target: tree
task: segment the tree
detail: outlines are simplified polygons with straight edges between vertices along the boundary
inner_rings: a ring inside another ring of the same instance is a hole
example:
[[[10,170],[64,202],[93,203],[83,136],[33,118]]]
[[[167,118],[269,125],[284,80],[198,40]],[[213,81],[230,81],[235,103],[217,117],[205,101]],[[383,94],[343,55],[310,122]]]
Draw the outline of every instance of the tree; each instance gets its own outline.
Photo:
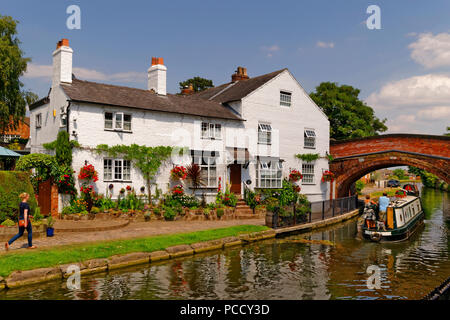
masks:
[[[401,180],[405,179],[406,178],[405,171],[402,169],[398,168],[398,169],[393,170],[393,174],[399,178]]]
[[[57,138],[55,148],[55,153],[56,159],[59,165],[66,166],[71,166],[72,162],[72,147],[70,142],[69,139],[70,138],[68,132],[63,130],[59,132]]]
[[[446,128],[447,132],[448,133],[443,134],[446,136],[450,136],[450,126]]]
[[[23,58],[23,52],[19,46],[21,42],[16,36],[17,32],[16,28],[17,22],[10,17],[0,15],[0,134],[4,134],[5,131],[17,128],[19,121],[23,120],[26,109],[26,105],[30,105],[37,100],[37,95],[29,91],[22,90],[23,84],[19,79],[27,69],[27,63],[31,61],[29,58]]]
[[[214,87],[213,82],[214,81],[210,80],[196,76],[196,77],[187,80],[182,82],[179,82],[180,90],[192,84],[195,93],[196,92],[206,90],[206,89]]]
[[[310,96],[315,103],[319,106],[329,119],[330,123],[330,137],[339,140],[377,135],[387,130],[385,123],[387,119],[381,120],[374,115],[374,110],[358,98],[360,90],[348,85],[342,85],[340,86],[336,83],[328,82],[324,82],[316,87],[316,91],[311,93]]]

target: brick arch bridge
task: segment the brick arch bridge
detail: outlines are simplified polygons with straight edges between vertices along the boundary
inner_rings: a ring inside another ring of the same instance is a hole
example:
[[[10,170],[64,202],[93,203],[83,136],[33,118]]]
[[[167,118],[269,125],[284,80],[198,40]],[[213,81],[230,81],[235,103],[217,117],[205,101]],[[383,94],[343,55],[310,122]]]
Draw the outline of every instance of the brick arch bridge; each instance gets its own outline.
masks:
[[[334,159],[330,166],[330,170],[336,174],[336,179],[334,185],[334,197],[343,197],[349,195],[351,185],[363,176],[375,170],[395,166],[414,166],[423,169],[437,176],[450,185],[450,137],[443,136],[408,134],[389,134],[341,141],[330,141],[330,153]]]

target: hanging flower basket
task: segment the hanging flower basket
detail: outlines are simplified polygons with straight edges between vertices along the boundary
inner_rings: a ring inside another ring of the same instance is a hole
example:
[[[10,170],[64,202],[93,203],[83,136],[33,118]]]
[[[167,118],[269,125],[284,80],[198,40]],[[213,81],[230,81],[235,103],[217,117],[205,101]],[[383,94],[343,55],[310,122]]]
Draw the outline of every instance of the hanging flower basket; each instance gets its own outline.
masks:
[[[171,170],[170,175],[171,179],[175,181],[182,180],[186,179],[187,175],[187,170],[185,167],[181,166],[176,166]]]
[[[333,182],[335,178],[335,174],[328,170],[327,170],[323,172],[323,175],[321,181],[324,182]]]
[[[397,190],[395,193],[395,197],[398,198],[404,198],[408,195],[407,194],[405,190]]]
[[[289,180],[292,182],[296,182],[302,179],[303,177],[303,176],[300,171],[294,169],[294,170],[291,171],[289,175]]]
[[[78,179],[83,180],[91,180],[95,182],[98,181],[98,174],[93,165],[84,165],[80,170],[80,172],[78,176]]]

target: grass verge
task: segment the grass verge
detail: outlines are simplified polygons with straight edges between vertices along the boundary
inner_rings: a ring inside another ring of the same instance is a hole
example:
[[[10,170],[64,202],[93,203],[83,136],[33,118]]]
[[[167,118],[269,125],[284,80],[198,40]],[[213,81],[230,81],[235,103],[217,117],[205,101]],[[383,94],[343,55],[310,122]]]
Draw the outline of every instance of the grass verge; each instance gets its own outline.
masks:
[[[249,233],[267,230],[268,228],[264,226],[250,225],[241,225],[224,228],[206,230],[194,232],[155,236],[145,238],[105,241],[89,244],[82,244],[62,246],[55,248],[45,248],[34,251],[16,253],[12,252],[0,256],[0,276],[6,277],[12,272],[18,270],[28,270],[54,266],[69,263],[80,262],[91,259],[100,258],[107,258],[114,255],[136,252],[149,252],[163,250],[168,247],[183,244],[192,244],[198,242],[213,240],[233,236],[237,236],[244,233]]]

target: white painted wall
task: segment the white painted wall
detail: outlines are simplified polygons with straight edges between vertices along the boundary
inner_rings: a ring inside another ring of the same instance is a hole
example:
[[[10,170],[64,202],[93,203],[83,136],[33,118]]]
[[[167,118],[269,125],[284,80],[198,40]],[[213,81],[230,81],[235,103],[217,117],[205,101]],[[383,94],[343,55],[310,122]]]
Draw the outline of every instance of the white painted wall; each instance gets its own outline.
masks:
[[[264,145],[257,146],[253,145],[252,154],[263,156],[270,155],[284,159],[283,168],[283,175],[288,177],[290,168],[301,170],[301,161],[295,158],[294,154],[318,153],[323,157],[329,150],[329,122],[326,116],[315,104],[289,71],[286,70],[273,79],[250,94],[242,100],[243,118],[247,120],[244,125],[246,129],[258,129],[258,122],[266,122],[270,123],[274,132],[272,139],[275,143],[279,135],[279,144],[268,148]],[[311,201],[323,200],[327,198],[329,183],[321,183],[322,170],[328,170],[328,159],[320,159],[315,162],[315,185],[302,185],[302,193],[306,194]],[[304,148],[304,128],[316,129],[316,149],[311,149]],[[280,91],[287,91],[292,93],[292,100],[291,107],[280,106]],[[256,176],[256,170],[254,165],[249,168],[252,176]]]

